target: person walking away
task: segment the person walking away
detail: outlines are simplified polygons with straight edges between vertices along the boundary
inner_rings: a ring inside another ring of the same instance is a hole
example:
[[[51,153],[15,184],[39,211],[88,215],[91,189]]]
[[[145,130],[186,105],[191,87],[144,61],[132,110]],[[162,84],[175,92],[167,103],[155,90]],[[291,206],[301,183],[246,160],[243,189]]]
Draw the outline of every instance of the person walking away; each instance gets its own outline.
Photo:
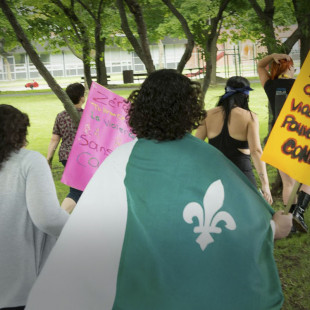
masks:
[[[259,122],[256,114],[251,111],[249,107],[249,93],[252,89],[249,82],[246,78],[239,76],[235,76],[228,79],[225,88],[225,94],[221,96],[216,107],[208,111],[206,117],[196,131],[196,136],[202,140],[208,139],[210,144],[217,148],[243,172],[249,179],[256,188],[257,186],[252,167],[251,157],[261,182],[262,192],[264,197],[269,204],[273,202],[269,186],[269,182],[265,162],[261,161],[262,149],[259,134]]]
[[[259,61],[257,67],[257,71],[262,85],[268,98],[272,113],[273,119],[272,124],[274,124],[294,83],[294,76],[295,70],[292,58],[286,54],[279,54],[276,53],[266,56]],[[302,232],[308,232],[308,227],[304,219],[304,212],[308,209],[310,200],[310,186],[305,185],[303,184],[300,189],[297,199],[290,210],[293,214],[294,223],[297,229]],[[287,205],[289,197],[296,181],[284,172],[279,170],[279,172],[283,185],[282,196],[284,205]],[[270,73],[268,70],[268,65],[270,65]]]
[[[73,122],[70,116],[67,111],[63,111],[57,115],[53,128],[53,132],[50,143],[48,147],[47,158],[48,163],[52,168],[52,162],[54,154],[57,148],[60,141],[62,142],[59,148],[59,160],[63,165],[65,167],[73,144],[77,129],[77,126]],[[81,115],[83,111],[82,107],[85,101],[85,87],[80,83],[72,83],[66,88],[66,92],[75,106],[75,107]],[[63,209],[70,213],[72,212],[82,193],[80,190],[70,187],[70,190],[67,196],[62,203],[61,206]]]
[[[24,309],[30,290],[41,270],[48,256],[69,216],[67,212],[60,208],[52,175],[45,158],[39,153],[25,148],[27,142],[26,138],[28,125],[30,126],[28,115],[10,105],[0,104],[0,234],[0,310],[20,310]]]

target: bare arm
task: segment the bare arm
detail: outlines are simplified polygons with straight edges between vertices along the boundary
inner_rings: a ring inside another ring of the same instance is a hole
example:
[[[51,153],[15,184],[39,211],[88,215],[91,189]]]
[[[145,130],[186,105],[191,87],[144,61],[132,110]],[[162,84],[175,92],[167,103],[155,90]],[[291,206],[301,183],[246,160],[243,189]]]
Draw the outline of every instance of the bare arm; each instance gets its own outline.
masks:
[[[247,135],[247,140],[249,144],[250,153],[256,170],[260,179],[262,187],[263,194],[266,200],[271,205],[273,201],[271,194],[269,186],[269,182],[265,162],[261,161],[262,151],[259,135],[259,124],[258,119],[256,115],[252,113],[253,117],[249,122],[248,126]]]
[[[200,139],[204,141],[207,137],[207,130],[206,123],[206,119],[202,121],[200,125],[197,129],[195,136]]]
[[[290,60],[290,56],[286,54],[278,54],[275,53],[268,55],[263,58],[258,62],[257,66],[257,70],[262,86],[264,86],[266,82],[266,81],[270,79],[270,75],[267,69],[266,68],[268,64],[272,61],[275,61],[277,64],[280,59],[285,59]]]
[[[47,158],[48,163],[51,168],[52,166],[52,161],[54,154],[61,139],[59,135],[53,134],[49,145],[48,147]]]

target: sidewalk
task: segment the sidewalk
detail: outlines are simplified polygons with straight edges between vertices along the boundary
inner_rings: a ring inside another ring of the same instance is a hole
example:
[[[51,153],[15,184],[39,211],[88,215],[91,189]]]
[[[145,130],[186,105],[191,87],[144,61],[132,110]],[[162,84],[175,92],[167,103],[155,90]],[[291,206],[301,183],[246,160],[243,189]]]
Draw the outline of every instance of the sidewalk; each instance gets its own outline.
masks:
[[[34,95],[38,94],[39,95],[43,93],[48,93],[47,89],[48,90],[52,91],[48,85],[45,80],[36,80],[40,86],[33,88],[33,92],[29,87],[25,87],[25,84],[30,82],[23,80],[14,80],[12,81],[0,81],[0,96],[8,96],[21,95],[19,96],[26,95],[24,96]],[[137,84],[130,84],[124,85],[122,81],[112,81],[106,88],[113,89],[130,89],[137,88]],[[64,89],[71,83],[82,82],[75,78],[74,77],[69,80],[63,81],[57,81],[60,86]],[[15,92],[8,94],[4,94],[1,92]],[[42,89],[42,93],[38,92]]]
[[[0,92],[9,91],[20,91],[31,90],[30,88],[26,88],[25,85],[26,83],[33,82],[33,80],[29,81],[21,80],[14,80],[10,81],[0,81]],[[38,82],[39,86],[39,87],[34,88],[34,90],[43,90],[50,89],[45,80],[39,79],[35,80]],[[65,88],[69,83],[67,82],[60,82],[60,86]]]
[[[18,91],[32,90],[29,88],[25,88],[25,84],[35,81],[39,84],[39,86],[35,88],[32,89],[37,90],[45,90],[50,89],[50,88],[45,80],[41,78],[37,78],[39,79],[22,80],[2,81],[0,81],[0,95],[1,93],[2,92],[9,91],[13,91],[20,92]],[[83,82],[82,81],[79,75],[74,77],[60,78],[54,78],[57,82],[62,88],[66,88],[69,84],[78,82],[79,83]],[[123,84],[123,81],[113,81],[109,82],[113,85]]]

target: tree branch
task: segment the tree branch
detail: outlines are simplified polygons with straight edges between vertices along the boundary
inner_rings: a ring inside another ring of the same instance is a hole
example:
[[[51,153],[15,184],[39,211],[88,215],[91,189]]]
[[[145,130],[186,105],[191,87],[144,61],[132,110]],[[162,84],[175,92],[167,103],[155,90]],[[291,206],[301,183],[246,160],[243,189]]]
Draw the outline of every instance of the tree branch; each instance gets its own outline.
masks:
[[[249,0],[249,1],[251,4],[256,13],[260,19],[265,20],[265,16],[263,11],[259,5],[256,0]]]
[[[147,28],[145,23],[144,20],[141,7],[135,0],[125,0],[129,9],[134,16],[136,23],[140,40],[141,47],[144,57],[144,63],[146,67],[147,72],[149,73],[155,70],[155,67],[153,63],[152,57],[150,52],[148,39],[147,34]]]
[[[97,20],[96,17],[90,9],[89,6],[86,5],[83,1],[79,0],[76,1],[79,3],[83,8],[84,6],[84,8],[95,21]]]
[[[84,73],[88,87],[90,87],[92,82],[90,64],[90,52],[91,48],[86,26],[82,23],[76,14],[74,10],[74,0],[71,0],[71,8],[66,7],[61,1],[62,0],[51,0],[53,3],[63,10],[64,14],[68,17],[72,25],[77,25],[81,33],[82,48],[83,52],[83,57]]]
[[[130,28],[124,6],[123,0],[117,0],[116,2],[119,12],[121,20],[121,27],[125,34],[128,39],[133,47],[135,51],[141,60],[144,62],[144,57],[142,49],[138,41],[133,34],[133,33]]]
[[[286,40],[283,44],[284,51],[288,54],[291,50],[295,44],[300,38],[300,31],[299,26]]]
[[[62,36],[62,37],[64,41],[69,49],[75,56],[81,60],[83,60],[83,59],[82,55],[75,50],[71,45],[71,44],[68,39],[67,36],[63,35]]]
[[[190,58],[191,57],[195,42],[194,41],[194,37],[190,30],[190,29],[186,20],[183,15],[179,12],[171,2],[170,0],[162,0],[179,21],[187,38],[187,43],[186,48],[178,65],[177,70],[177,71],[182,72],[186,64]]]

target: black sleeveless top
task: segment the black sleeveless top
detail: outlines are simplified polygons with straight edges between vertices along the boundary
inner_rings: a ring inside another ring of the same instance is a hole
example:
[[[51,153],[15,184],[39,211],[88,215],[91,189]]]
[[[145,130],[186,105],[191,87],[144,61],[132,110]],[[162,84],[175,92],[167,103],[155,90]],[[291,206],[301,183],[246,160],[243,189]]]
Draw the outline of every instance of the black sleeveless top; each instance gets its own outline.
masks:
[[[273,126],[285,102],[286,98],[290,91],[293,86],[295,79],[277,79],[273,80],[269,79],[270,80],[267,80],[264,86],[264,89],[268,97],[270,106],[272,111],[273,119],[272,124]]]
[[[229,133],[228,126],[228,119],[226,118],[223,125],[222,129],[219,135],[211,139],[209,139],[209,143],[213,146],[219,150],[239,168],[249,179],[253,184],[257,187],[256,181],[252,170],[252,166],[250,156],[239,151],[238,149],[249,149],[248,141],[243,141],[232,138]]]

